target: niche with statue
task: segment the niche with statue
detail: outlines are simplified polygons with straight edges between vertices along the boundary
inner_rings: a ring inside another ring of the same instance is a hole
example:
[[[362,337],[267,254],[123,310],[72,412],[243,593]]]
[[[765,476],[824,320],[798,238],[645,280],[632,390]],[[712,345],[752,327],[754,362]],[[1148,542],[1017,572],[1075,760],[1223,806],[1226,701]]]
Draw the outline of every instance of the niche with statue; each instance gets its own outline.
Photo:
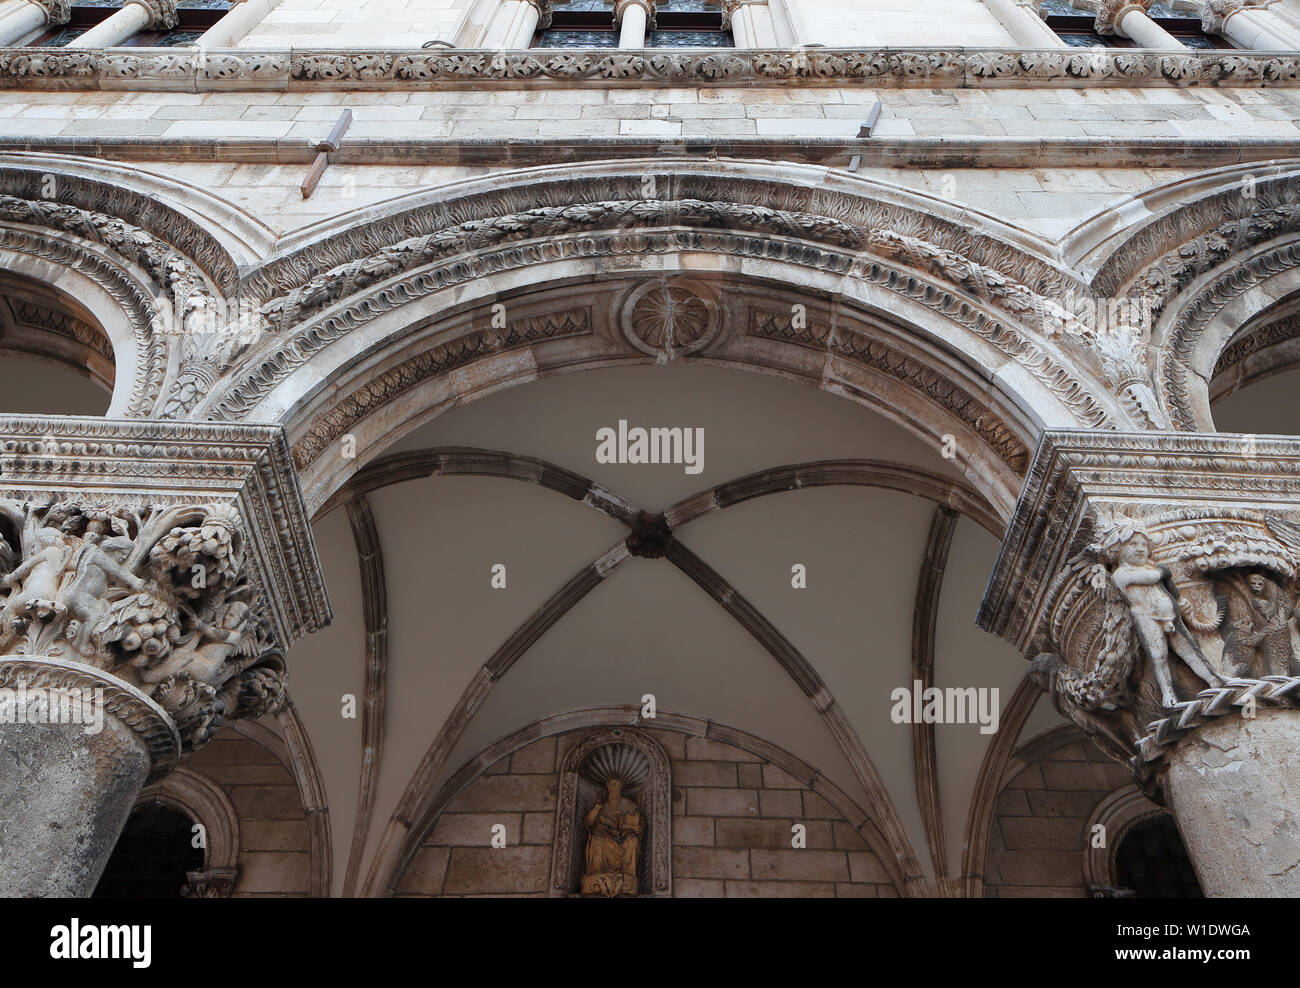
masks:
[[[668,758],[659,744],[648,734],[631,728],[611,727],[591,733],[569,749],[561,765],[551,883],[551,895],[602,898],[671,896],[671,784]]]

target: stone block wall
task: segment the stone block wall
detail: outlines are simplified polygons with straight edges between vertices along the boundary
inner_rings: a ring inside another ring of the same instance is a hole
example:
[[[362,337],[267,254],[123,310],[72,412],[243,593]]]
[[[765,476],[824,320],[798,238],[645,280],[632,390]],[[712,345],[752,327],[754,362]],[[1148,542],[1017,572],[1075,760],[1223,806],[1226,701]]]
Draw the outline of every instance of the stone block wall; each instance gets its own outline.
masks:
[[[986,897],[1087,897],[1083,871],[1087,821],[1097,806],[1108,794],[1132,781],[1127,768],[1107,758],[1089,741],[1079,740],[1054,749],[1016,775],[998,796],[986,863]]]
[[[308,895],[311,856],[307,822],[296,782],[274,755],[256,743],[227,731],[220,734],[184,762],[186,768],[209,779],[223,790],[235,808],[240,827],[239,872],[234,897],[299,897]]]
[[[875,855],[834,806],[772,763],[730,744],[666,731],[651,731],[670,757],[673,786],[673,884],[676,897],[892,897],[898,894]],[[541,739],[498,761],[454,798],[434,826],[398,883],[398,896],[546,895],[550,874],[559,766],[568,747],[583,734]],[[795,822],[807,826],[806,848],[793,849],[790,842]],[[492,848],[492,826],[504,825],[507,847]]]

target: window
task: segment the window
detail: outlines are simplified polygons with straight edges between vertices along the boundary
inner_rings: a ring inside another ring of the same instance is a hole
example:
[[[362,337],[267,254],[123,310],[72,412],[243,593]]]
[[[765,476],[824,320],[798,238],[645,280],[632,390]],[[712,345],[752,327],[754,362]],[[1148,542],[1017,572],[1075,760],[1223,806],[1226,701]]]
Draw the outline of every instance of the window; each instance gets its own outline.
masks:
[[[193,823],[186,814],[166,806],[150,806],[132,813],[92,897],[111,898],[180,898],[189,872],[202,870],[204,863],[204,849],[193,847]]]
[[[178,23],[175,28],[168,30],[144,30],[118,43],[118,47],[173,47],[191,45],[233,7],[235,0],[177,0]],[[76,47],[75,40],[122,8],[124,0],[73,0],[70,19],[67,24],[51,28],[29,43],[30,47]]]
[[[1116,854],[1116,882],[1121,888],[1132,889],[1138,898],[1202,898],[1203,894],[1182,840],[1171,817],[1165,814],[1136,825],[1124,835]]]
[[[721,8],[698,0],[659,0],[656,4],[656,28],[647,32],[645,47],[734,47],[731,33],[723,29]],[[617,48],[620,34],[614,23],[614,0],[570,0],[566,3],[557,3],[553,9],[551,26],[535,35],[533,46],[541,48]]]
[[[1093,47],[1130,48],[1139,47],[1132,41],[1116,34],[1103,35],[1095,31],[1095,14],[1074,7],[1068,0],[1042,0],[1041,9],[1048,26],[1070,47]],[[1234,48],[1225,38],[1201,31],[1200,14],[1176,9],[1167,2],[1158,2],[1151,5],[1148,14],[1159,26],[1188,48],[1199,49],[1229,49]]]

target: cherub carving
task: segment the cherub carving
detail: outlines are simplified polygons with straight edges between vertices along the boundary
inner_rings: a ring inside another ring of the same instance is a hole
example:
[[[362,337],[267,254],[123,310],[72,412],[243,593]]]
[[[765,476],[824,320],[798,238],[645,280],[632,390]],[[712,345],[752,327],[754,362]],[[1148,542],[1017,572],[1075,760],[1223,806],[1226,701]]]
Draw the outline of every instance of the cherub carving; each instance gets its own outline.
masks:
[[[1211,669],[1199,647],[1191,637],[1181,613],[1186,607],[1179,597],[1168,568],[1154,563],[1151,558],[1152,541],[1144,531],[1130,526],[1122,526],[1111,531],[1100,546],[1100,554],[1103,564],[1109,565],[1109,579],[1124,598],[1139,640],[1149,660],[1165,706],[1169,707],[1179,702],[1173,687],[1169,663],[1170,652],[1177,654],[1198,677],[1211,686],[1228,682],[1227,678]]]
[[[216,626],[197,619],[195,633],[189,641],[177,647],[162,661],[153,668],[142,671],[140,677],[143,683],[156,683],[173,676],[185,675],[197,681],[220,686],[224,679],[221,673],[231,655],[255,659],[260,652],[255,623],[250,620],[250,609],[247,604],[238,601],[227,604]],[[148,665],[149,658],[142,655],[131,661],[132,666]]]
[[[75,647],[79,652],[85,652],[89,646],[92,629],[108,607],[107,593],[110,583],[118,583],[138,592],[144,588],[144,581],[123,566],[134,544],[131,539],[123,536],[115,536],[101,541],[99,536],[88,534],[85,542],[77,551],[72,563],[74,577],[62,595],[71,620],[75,620],[77,625],[71,636]]]
[[[61,616],[66,613],[67,608],[58,595],[60,581],[68,565],[72,551],[63,535],[54,528],[38,527],[31,536],[30,542],[35,548],[18,568],[4,577],[2,582],[13,588],[0,615],[0,628],[21,633],[25,629],[15,625],[25,625],[29,614],[44,619]]]

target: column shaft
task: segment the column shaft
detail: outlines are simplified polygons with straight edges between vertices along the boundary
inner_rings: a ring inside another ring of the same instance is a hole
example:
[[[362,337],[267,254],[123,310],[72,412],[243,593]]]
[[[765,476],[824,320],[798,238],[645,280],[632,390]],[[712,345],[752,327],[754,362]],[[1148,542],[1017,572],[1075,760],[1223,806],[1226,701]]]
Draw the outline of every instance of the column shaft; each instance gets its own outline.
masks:
[[[233,47],[278,6],[281,0],[243,0],[193,43],[197,46],[217,48]]]
[[[1300,711],[1260,709],[1255,719],[1233,715],[1205,724],[1179,743],[1170,757],[1165,795],[1207,897],[1290,897],[1296,895],[1297,880],[1293,872],[1300,860],[1300,781],[1295,779],[1294,754],[1300,738]]]
[[[1224,23],[1222,32],[1225,37],[1243,49],[1265,51],[1288,51],[1300,48],[1300,38],[1291,34],[1280,20],[1270,17],[1265,10],[1245,9],[1227,18]]]
[[[1150,49],[1185,49],[1184,45],[1153,21],[1147,14],[1140,10],[1132,9],[1121,20],[1119,26],[1120,33],[1134,41],[1142,47]]]
[[[0,20],[0,46],[11,45],[29,33],[42,27],[47,23],[47,12],[39,5],[24,1],[19,5],[5,8],[4,16]]]
[[[647,25],[648,21],[646,9],[640,3],[629,3],[623,7],[619,39],[619,47],[623,49],[638,49],[645,47]]]
[[[1027,47],[1038,48],[1061,48],[1068,47],[1062,39],[1031,9],[1014,0],[984,0],[1002,25],[1009,32],[1016,43]]]
[[[142,3],[127,3],[124,7],[77,39],[77,47],[112,47],[149,26],[150,12]]]

